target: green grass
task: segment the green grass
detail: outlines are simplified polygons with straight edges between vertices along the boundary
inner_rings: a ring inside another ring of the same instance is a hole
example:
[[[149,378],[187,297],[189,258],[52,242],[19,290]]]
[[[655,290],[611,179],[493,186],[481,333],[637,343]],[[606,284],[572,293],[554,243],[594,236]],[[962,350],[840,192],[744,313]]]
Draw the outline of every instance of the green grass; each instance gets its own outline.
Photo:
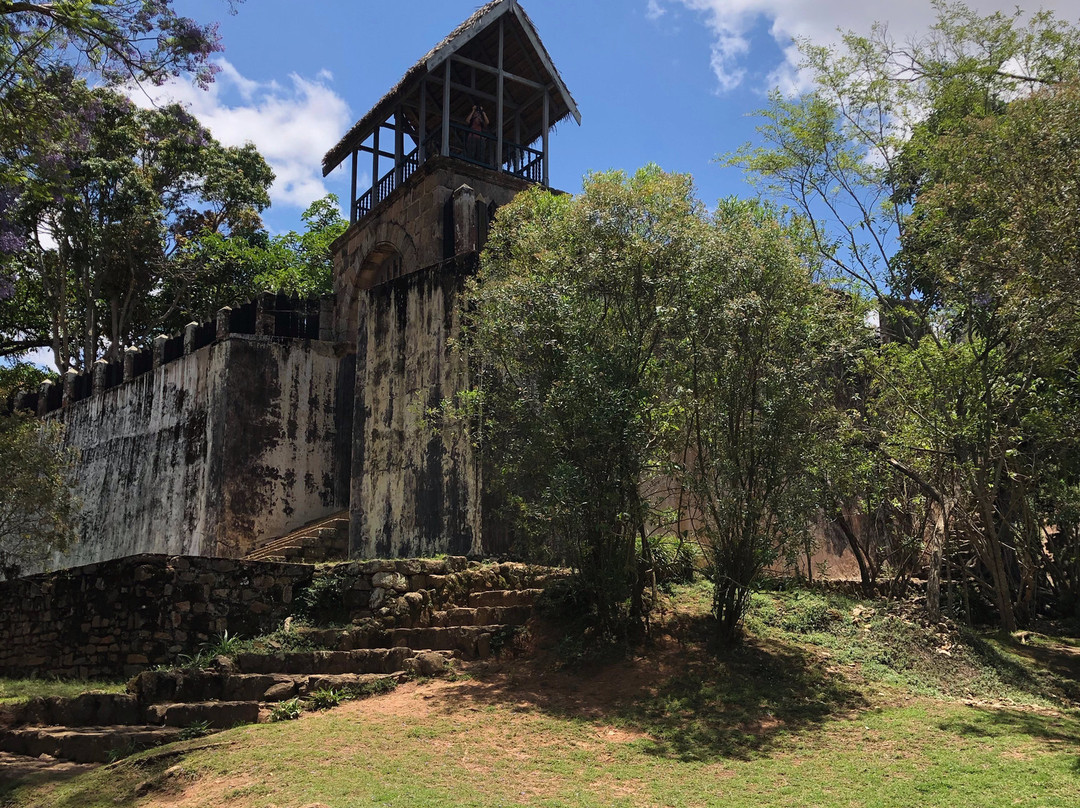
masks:
[[[126,685],[124,681],[96,680],[87,681],[58,679],[22,679],[0,678],[0,704],[9,704],[28,700],[39,697],[72,697],[92,690],[119,693],[124,692]]]
[[[838,595],[797,589],[789,591],[756,593],[746,623],[751,635],[777,642],[798,644],[803,650],[814,653],[827,668],[920,695],[951,699],[991,700],[1011,705],[1051,708],[1067,705],[1080,706],[1080,656],[1071,656],[1069,639],[1040,639],[1026,631],[1024,641],[998,633],[948,628],[928,624],[918,607],[882,601],[858,601]]]
[[[792,732],[766,754],[689,760],[647,738],[614,737],[607,723],[535,711],[523,712],[505,704],[478,711],[452,709],[427,717],[365,715],[362,723],[343,711],[305,716],[301,721],[231,730],[213,739],[230,745],[144,765],[145,753],[108,770],[98,769],[67,783],[23,789],[10,795],[10,806],[72,808],[151,805],[184,789],[198,788],[193,805],[255,806],[324,804],[333,808],[361,805],[440,806],[570,805],[761,806],[984,806],[1075,806],[1080,800],[1080,722],[1077,718],[965,707],[922,699],[910,705],[870,708]]]
[[[27,783],[0,793],[0,804],[14,808],[146,808],[182,799],[185,806],[390,806],[798,806],[830,808],[1058,807],[1080,805],[1080,716],[1067,695],[1077,682],[1075,645],[1050,634],[1012,636],[963,634],[925,625],[904,605],[860,602],[813,592],[768,592],[755,597],[744,645],[719,649],[708,642],[707,588],[682,587],[666,623],[672,636],[633,659],[571,671],[553,669],[552,660],[476,670],[468,680],[407,685],[388,700],[352,701],[330,711],[305,713],[296,721],[245,727],[213,735],[213,746],[155,760],[153,751],[66,781]]]

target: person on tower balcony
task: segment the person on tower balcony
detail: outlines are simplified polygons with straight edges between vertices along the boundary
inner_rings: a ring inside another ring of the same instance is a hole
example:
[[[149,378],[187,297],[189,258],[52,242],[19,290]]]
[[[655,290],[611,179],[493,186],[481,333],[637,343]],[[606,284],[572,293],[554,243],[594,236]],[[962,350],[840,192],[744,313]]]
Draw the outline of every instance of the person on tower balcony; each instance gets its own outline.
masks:
[[[482,133],[490,123],[489,119],[483,107],[474,104],[470,113],[466,120],[466,124],[472,132],[467,136],[466,147],[466,158],[486,165],[484,138],[478,133]]]

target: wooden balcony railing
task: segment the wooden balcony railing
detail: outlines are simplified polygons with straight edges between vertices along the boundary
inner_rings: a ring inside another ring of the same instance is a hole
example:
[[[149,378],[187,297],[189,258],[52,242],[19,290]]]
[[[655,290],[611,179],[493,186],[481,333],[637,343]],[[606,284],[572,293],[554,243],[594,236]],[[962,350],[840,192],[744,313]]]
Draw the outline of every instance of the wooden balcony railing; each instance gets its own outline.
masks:
[[[450,156],[491,169],[498,169],[508,174],[530,182],[539,183],[543,181],[543,153],[538,150],[507,141],[503,142],[502,158],[496,167],[495,154],[498,148],[497,137],[485,132],[478,132],[459,124],[450,124]],[[400,170],[396,167],[382,176],[374,186],[355,200],[353,221],[358,221],[368,215],[378,203],[390,196],[420,165],[420,149],[416,148],[405,157]],[[426,140],[425,152],[428,157],[439,155],[441,148],[441,133],[435,133]]]

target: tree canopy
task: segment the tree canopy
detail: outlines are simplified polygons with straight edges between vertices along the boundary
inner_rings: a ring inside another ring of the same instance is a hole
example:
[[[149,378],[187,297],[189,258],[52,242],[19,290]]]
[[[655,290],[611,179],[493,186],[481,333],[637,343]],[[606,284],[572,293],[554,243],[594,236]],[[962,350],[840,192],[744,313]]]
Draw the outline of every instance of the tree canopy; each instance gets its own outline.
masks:
[[[1075,129],[1080,70],[1080,32],[1046,12],[980,15],[960,3],[936,2],[938,20],[925,36],[901,45],[880,25],[864,36],[850,32],[836,49],[799,42],[813,90],[794,100],[775,94],[762,114],[762,145],[744,147],[728,161],[744,167],[763,194],[783,201],[808,223],[815,247],[828,273],[876,301],[886,345],[865,351],[860,365],[865,395],[852,403],[852,451],[868,451],[899,479],[915,485],[935,512],[921,537],[930,553],[930,611],[937,611],[937,581],[941,570],[956,578],[969,613],[983,603],[1008,629],[1052,606],[1069,609],[1076,603],[1076,427],[1080,404],[1076,382],[1076,173],[1080,150]]]

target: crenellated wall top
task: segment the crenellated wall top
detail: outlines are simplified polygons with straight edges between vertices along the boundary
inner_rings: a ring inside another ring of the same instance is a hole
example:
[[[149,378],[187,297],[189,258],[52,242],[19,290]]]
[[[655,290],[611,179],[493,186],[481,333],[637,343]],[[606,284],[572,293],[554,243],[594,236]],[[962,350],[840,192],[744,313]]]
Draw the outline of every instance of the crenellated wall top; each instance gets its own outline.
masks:
[[[179,335],[157,335],[149,347],[126,349],[122,359],[110,362],[104,359],[97,360],[90,371],[68,370],[58,382],[46,381],[35,391],[19,391],[0,405],[7,412],[30,412],[43,416],[155,371],[176,360],[235,335],[254,335],[272,338],[330,340],[334,299],[332,295],[319,298],[301,298],[264,292],[255,299],[235,308],[225,307],[218,310],[213,320],[189,323]]]

